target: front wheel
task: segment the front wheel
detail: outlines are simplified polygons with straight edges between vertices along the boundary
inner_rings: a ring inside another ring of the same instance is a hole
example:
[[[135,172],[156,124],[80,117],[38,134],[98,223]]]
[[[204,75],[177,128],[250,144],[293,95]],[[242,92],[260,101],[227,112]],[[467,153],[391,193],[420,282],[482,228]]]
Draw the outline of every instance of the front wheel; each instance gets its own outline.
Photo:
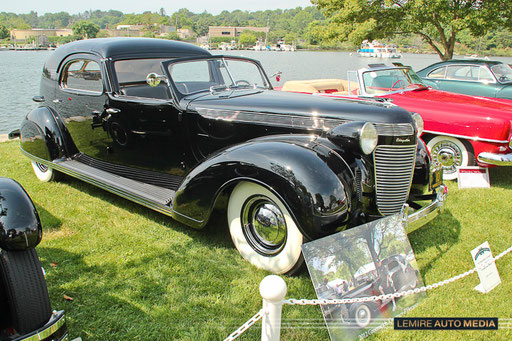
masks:
[[[349,314],[354,324],[359,328],[365,328],[369,326],[371,322],[374,317],[376,309],[371,303],[356,303],[351,306]]]
[[[227,214],[230,232],[234,244],[242,257],[257,267],[264,269],[274,274],[292,274],[299,270],[303,262],[301,248],[304,239],[289,211],[280,199],[268,189],[260,185],[250,182],[242,182],[235,187],[229,199]]]
[[[35,174],[38,179],[43,182],[50,182],[56,180],[56,175],[57,172],[53,169],[45,165],[35,161],[31,161],[32,167]]]
[[[431,154],[433,163],[437,166],[440,165],[443,167],[443,180],[453,180],[457,178],[457,167],[461,167],[470,166],[475,164],[475,159],[472,150],[468,147],[460,140],[456,138],[445,136],[435,136],[427,142],[427,146]]]

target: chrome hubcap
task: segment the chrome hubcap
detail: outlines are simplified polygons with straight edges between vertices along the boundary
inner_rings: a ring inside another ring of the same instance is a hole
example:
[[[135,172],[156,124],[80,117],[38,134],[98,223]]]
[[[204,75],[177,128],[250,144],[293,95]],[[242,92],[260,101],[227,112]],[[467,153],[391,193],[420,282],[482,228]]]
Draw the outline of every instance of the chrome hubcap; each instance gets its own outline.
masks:
[[[456,172],[457,168],[462,165],[463,158],[461,149],[454,143],[450,141],[442,141],[434,145],[431,151],[434,163],[442,166],[445,173],[452,173]]]
[[[287,231],[285,219],[283,214],[277,205],[268,198],[264,196],[254,196],[247,200],[242,209],[242,224],[245,236],[253,248],[262,255],[273,255],[281,251],[286,241]]]

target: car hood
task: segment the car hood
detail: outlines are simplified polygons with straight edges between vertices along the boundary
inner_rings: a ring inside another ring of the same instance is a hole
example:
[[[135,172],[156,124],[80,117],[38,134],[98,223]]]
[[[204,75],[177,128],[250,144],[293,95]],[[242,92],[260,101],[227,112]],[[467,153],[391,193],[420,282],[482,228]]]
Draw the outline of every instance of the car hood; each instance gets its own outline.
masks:
[[[399,107],[389,103],[380,103],[376,101],[364,101],[335,98],[328,98],[306,94],[285,92],[270,90],[237,90],[239,91],[223,92],[219,94],[208,94],[187,99],[187,110],[199,112],[206,109],[211,110],[238,112],[269,113],[284,115],[296,115],[308,117],[321,117],[351,121],[365,121],[379,123],[413,123],[410,113]]]
[[[512,116],[512,101],[508,104],[502,100],[457,94],[428,88],[428,89],[408,91],[381,96],[385,98],[391,98],[395,104],[407,110],[418,113],[422,116],[425,126],[425,131],[459,134],[474,137],[505,140],[509,138]]]

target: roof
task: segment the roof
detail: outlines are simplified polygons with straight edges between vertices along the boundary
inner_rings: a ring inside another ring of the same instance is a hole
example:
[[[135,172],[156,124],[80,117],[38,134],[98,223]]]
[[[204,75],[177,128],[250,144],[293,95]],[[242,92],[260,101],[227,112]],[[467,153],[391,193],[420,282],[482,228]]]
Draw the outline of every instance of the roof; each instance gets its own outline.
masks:
[[[209,52],[195,45],[183,42],[160,39],[148,38],[130,38],[119,37],[115,38],[101,38],[82,40],[69,43],[57,48],[46,62],[46,67],[50,69],[56,70],[62,60],[70,55],[80,53],[90,53],[94,54],[100,58],[110,58],[114,59],[123,58],[141,58],[145,57],[160,58],[170,57],[169,58],[193,56],[207,56],[211,55]]]
[[[452,60],[438,62],[430,65],[426,67],[419,71],[419,73],[425,70],[440,66],[455,64],[482,65],[486,65],[493,66],[499,64],[503,64],[503,62],[499,61],[483,59],[450,59]]]

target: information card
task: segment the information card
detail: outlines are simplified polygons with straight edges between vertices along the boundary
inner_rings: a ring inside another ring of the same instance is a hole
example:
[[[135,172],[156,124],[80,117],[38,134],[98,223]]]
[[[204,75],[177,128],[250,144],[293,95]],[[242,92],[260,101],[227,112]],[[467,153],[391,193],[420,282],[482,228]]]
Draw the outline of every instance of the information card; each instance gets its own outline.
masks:
[[[489,243],[487,241],[473,250],[471,252],[481,283],[474,288],[474,289],[479,291],[483,293],[488,293],[498,285],[502,282],[501,281],[490,247]]]

